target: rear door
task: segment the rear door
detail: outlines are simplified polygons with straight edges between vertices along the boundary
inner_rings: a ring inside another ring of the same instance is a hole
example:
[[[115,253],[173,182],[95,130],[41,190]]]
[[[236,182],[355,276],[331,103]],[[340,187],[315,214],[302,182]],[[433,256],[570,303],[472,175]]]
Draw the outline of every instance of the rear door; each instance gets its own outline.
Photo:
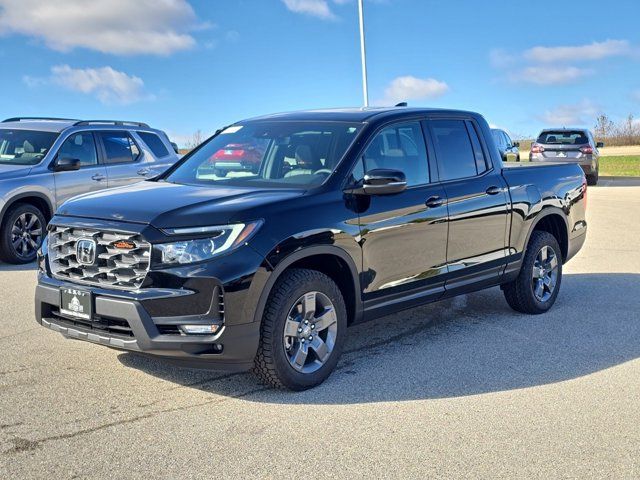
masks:
[[[455,118],[429,118],[428,127],[436,154],[439,177],[448,199],[448,238],[447,261],[449,272],[445,287],[448,292],[456,293],[471,284],[491,284],[501,275],[507,252],[507,221],[508,217],[506,184],[499,170],[493,167],[487,148],[480,135],[480,128],[473,119],[461,117]]]
[[[130,133],[126,131],[99,131],[95,133],[99,139],[99,146],[102,160],[107,169],[108,181],[109,188],[127,185],[133,183],[139,182],[152,175],[152,170],[141,161],[143,157],[142,151]]]
[[[94,134],[89,130],[72,134],[66,139],[57,152],[56,158],[72,158],[80,160],[81,168],[76,171],[57,172],[53,173],[55,183],[57,208],[68,199],[79,194],[100,190],[108,187],[107,172],[105,166],[99,162]]]

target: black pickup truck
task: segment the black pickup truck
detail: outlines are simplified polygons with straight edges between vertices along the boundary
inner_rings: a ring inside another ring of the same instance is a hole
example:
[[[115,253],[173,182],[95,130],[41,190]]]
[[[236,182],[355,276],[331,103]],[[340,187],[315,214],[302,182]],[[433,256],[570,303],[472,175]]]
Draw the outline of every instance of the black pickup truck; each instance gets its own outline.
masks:
[[[132,186],[80,196],[65,203],[52,219],[39,258],[39,281],[35,295],[37,322],[70,338],[170,358],[178,362],[230,369],[253,369],[261,380],[275,386],[298,390],[313,387],[327,378],[338,362],[349,325],[426,303],[500,285],[509,305],[518,312],[538,314],[548,311],[558,297],[564,264],[582,247],[586,236],[585,214],[587,190],[584,172],[575,164],[504,165],[484,117],[468,111],[398,108],[308,111],[273,115],[241,121],[223,129],[159,177]],[[218,172],[216,160],[231,155],[239,168]],[[244,152],[259,163],[255,169],[242,168]]]

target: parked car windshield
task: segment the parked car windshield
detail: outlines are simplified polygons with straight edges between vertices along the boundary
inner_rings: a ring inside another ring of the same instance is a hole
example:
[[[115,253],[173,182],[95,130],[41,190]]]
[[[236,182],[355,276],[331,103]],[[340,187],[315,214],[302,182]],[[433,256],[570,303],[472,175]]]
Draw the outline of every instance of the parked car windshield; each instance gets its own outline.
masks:
[[[546,131],[541,133],[537,140],[537,143],[546,144],[571,145],[580,145],[588,143],[589,141],[584,131]]]
[[[235,125],[227,128],[209,141],[180,164],[165,180],[173,183],[207,185],[212,184],[225,184],[243,186],[264,186],[305,188],[321,184],[334,170],[361,129],[363,124],[339,122],[316,122],[254,121]]]
[[[19,165],[36,165],[43,159],[60,133],[48,132],[24,130],[0,129],[0,164]]]

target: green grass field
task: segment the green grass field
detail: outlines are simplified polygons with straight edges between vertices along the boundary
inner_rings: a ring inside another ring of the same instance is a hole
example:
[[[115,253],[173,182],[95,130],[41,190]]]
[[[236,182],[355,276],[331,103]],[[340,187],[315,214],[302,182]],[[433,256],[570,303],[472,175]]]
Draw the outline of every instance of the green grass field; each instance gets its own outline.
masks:
[[[636,155],[632,156],[616,156],[600,157],[600,176],[633,176],[640,177],[640,155]]]

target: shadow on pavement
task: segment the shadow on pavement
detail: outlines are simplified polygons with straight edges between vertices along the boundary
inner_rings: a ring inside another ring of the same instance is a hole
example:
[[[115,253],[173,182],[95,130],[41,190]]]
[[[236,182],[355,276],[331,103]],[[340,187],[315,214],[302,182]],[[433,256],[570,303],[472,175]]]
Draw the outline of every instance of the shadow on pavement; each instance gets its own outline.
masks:
[[[343,404],[457,397],[532,387],[579,378],[640,357],[640,274],[575,274],[564,276],[561,293],[554,308],[546,314],[537,316],[520,315],[510,310],[497,288],[410,310],[351,328],[343,355],[337,370],[323,385],[305,392],[296,393],[273,390],[260,385],[249,373],[224,374],[203,370],[182,369],[157,359],[125,352],[118,357],[122,364],[185,387],[256,402],[295,404]]]
[[[9,264],[0,262],[0,272],[26,271],[33,271],[37,270],[37,264],[34,262],[28,264],[20,265]]]

